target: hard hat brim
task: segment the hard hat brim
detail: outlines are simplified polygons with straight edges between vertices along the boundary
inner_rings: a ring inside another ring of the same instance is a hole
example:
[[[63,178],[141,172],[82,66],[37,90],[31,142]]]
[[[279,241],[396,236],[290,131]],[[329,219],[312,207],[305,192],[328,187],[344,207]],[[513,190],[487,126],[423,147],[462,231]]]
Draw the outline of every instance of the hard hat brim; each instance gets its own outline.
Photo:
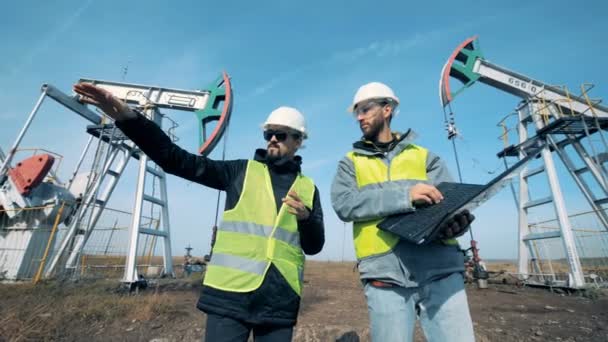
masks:
[[[353,104],[347,108],[347,112],[350,113],[354,113],[355,107],[360,103],[364,101],[376,100],[381,99],[387,99],[387,97],[373,97],[375,98],[371,98],[365,99]],[[388,98],[395,102],[397,106],[400,104],[399,100],[395,95],[395,98]]]

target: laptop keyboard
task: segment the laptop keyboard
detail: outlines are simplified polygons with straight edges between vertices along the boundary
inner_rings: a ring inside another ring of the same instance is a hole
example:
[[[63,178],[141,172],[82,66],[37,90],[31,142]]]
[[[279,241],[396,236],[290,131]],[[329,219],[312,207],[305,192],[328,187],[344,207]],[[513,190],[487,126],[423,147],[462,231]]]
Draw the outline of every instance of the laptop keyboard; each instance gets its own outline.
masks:
[[[391,217],[388,222],[383,222],[382,228],[406,238],[411,241],[416,243],[423,239],[432,238],[437,227],[444,219],[450,213],[465,204],[481,190],[485,186],[476,184],[446,183],[442,183],[437,186],[439,191],[443,194],[444,198],[440,203],[432,205],[426,205],[421,207],[417,207],[416,211],[408,214]],[[404,223],[407,223],[407,227],[404,227]]]

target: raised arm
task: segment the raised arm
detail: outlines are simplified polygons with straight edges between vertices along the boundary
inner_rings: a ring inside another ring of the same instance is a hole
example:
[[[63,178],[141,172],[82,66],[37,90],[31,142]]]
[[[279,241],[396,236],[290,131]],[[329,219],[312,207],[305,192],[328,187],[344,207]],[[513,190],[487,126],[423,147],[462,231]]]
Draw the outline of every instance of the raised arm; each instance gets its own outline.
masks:
[[[94,85],[86,83],[79,83],[74,86],[74,91],[81,95],[81,101],[98,107],[115,120],[116,126],[135,143],[145,154],[166,172],[216,189],[223,190],[230,184],[241,168],[246,167],[246,161],[242,160],[230,161],[217,161],[187,152],[172,142],[159,126],[137,113],[126,104],[107,91]]]

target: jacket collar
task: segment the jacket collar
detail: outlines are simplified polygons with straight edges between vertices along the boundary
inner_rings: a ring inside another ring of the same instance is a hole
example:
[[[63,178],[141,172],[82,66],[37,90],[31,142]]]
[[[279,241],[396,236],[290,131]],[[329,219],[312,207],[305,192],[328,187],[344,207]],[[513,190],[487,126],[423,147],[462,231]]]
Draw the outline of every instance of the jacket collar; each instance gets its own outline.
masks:
[[[404,133],[392,132],[393,137],[395,138],[395,142],[389,147],[389,152],[394,151],[398,153],[405,149],[408,146],[417,138],[417,134],[411,129],[409,129]],[[353,151],[356,153],[366,155],[382,155],[383,151],[379,150],[371,141],[360,138],[362,139],[353,143]]]

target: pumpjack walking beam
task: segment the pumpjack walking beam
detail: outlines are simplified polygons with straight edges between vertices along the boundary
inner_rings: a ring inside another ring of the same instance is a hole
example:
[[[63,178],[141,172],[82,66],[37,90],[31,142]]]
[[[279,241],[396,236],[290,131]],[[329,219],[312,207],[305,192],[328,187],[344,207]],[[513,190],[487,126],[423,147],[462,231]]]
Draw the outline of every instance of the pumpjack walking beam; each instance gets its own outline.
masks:
[[[599,104],[593,104],[593,114],[589,102],[586,98],[570,94],[566,91],[494,64],[485,59],[477,45],[477,35],[464,41],[452,54],[443,68],[440,83],[440,96],[441,102],[444,107],[453,101],[454,97],[477,81],[524,99],[541,99],[548,103],[554,103],[560,107],[562,113],[569,115],[582,115],[603,118],[608,118],[608,107]],[[462,87],[454,91],[451,90],[450,77],[456,78],[463,83]]]

